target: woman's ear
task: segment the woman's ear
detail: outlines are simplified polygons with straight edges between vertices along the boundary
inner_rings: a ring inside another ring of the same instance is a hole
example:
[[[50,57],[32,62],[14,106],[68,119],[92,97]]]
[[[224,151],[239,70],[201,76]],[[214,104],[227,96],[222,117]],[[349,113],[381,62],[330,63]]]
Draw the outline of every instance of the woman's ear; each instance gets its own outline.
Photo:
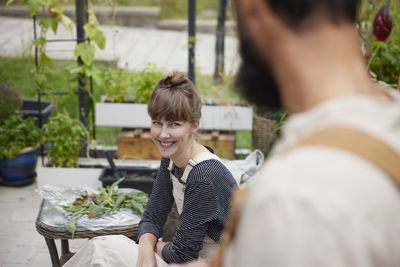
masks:
[[[192,133],[198,132],[196,131],[198,130],[200,123],[199,119],[198,121],[192,123]]]

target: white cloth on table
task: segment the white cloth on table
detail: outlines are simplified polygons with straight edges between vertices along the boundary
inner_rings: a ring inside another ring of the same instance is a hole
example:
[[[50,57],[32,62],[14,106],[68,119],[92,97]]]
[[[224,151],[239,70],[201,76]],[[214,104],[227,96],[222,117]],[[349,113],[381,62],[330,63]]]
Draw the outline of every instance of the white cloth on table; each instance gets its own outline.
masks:
[[[88,241],[88,244],[79,250],[68,262],[63,265],[63,267],[108,267],[112,266],[119,267],[135,267],[138,256],[138,246],[134,241],[123,235],[110,235],[108,236],[102,236],[96,237]],[[158,267],[169,266],[155,253],[157,264]]]

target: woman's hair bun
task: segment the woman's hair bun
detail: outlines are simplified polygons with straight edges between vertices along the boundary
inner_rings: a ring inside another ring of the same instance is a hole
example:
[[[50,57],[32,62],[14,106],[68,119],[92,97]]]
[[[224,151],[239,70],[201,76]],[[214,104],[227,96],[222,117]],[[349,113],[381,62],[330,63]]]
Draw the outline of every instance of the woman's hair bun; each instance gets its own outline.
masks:
[[[186,81],[186,77],[185,77],[184,73],[180,72],[173,72],[173,74],[169,76],[170,84],[173,86],[178,85]]]

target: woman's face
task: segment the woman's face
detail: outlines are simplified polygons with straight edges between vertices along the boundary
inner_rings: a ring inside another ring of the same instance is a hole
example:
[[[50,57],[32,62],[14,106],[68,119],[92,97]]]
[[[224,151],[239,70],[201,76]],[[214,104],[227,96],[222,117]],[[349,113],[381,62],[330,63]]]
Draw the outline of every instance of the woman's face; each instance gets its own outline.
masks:
[[[162,157],[171,158],[178,157],[184,153],[188,149],[189,149],[193,140],[193,134],[196,132],[197,128],[195,125],[189,122],[175,121],[168,121],[161,119],[163,120],[152,120],[151,129],[151,136],[153,141],[156,145],[161,153]]]

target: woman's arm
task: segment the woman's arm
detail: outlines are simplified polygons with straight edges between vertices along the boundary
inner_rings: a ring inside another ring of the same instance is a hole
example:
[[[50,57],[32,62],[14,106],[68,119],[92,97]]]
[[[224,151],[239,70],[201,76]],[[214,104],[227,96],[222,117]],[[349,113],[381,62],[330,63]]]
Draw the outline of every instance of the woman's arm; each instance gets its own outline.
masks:
[[[208,226],[210,221],[216,220],[218,211],[215,194],[212,186],[207,183],[199,182],[195,182],[186,185],[184,205],[183,210],[180,216],[180,222],[172,242],[164,245],[162,251],[162,255],[164,260],[169,263],[181,263],[196,259],[202,247],[203,240],[206,234]]]
[[[167,218],[172,206],[174,199],[173,200],[172,189],[169,172],[167,168],[170,160],[163,158],[159,169],[152,189],[152,193],[146,207],[142,219],[139,224],[138,237],[138,241],[142,235],[146,233],[152,233],[157,239],[161,237],[163,232],[163,226]]]
[[[145,233],[140,237],[139,242],[139,249],[138,258],[137,262],[136,267],[155,267],[157,266],[154,252],[156,243],[157,243],[157,239],[153,234],[149,233]]]
[[[167,243],[162,250],[162,254],[165,261],[178,263],[187,262],[198,258],[198,254],[202,247],[203,240],[206,234],[209,234],[212,239],[216,241],[219,239],[229,210],[231,195],[233,188],[237,185],[231,174],[222,163],[216,160],[207,160],[196,165],[191,171],[187,180],[184,199],[183,210],[180,217],[180,223],[172,243]]]

